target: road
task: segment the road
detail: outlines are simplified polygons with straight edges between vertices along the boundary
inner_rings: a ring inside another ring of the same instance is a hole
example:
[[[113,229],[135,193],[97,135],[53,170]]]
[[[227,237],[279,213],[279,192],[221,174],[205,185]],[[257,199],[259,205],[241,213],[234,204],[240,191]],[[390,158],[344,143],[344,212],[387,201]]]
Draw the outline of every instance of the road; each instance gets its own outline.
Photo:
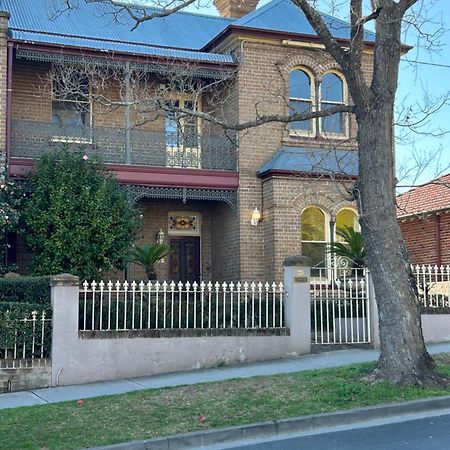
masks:
[[[368,426],[360,425],[356,428],[314,434],[291,436],[283,438],[278,438],[263,442],[256,442],[224,447],[213,447],[217,450],[299,450],[303,449],[308,450],[397,450],[401,449],[440,450],[450,450],[450,414],[446,410],[444,415],[437,411],[435,416],[412,420],[408,420],[403,417],[398,421],[381,425],[368,424]]]

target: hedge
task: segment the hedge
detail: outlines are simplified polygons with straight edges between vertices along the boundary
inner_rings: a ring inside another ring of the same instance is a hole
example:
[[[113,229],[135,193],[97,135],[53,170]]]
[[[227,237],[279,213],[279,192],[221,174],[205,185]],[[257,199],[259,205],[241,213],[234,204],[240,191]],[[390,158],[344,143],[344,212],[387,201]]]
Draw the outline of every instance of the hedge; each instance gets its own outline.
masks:
[[[50,277],[19,277],[15,278],[7,278],[0,279],[0,302],[28,303],[31,304],[50,305],[51,301],[50,281]]]

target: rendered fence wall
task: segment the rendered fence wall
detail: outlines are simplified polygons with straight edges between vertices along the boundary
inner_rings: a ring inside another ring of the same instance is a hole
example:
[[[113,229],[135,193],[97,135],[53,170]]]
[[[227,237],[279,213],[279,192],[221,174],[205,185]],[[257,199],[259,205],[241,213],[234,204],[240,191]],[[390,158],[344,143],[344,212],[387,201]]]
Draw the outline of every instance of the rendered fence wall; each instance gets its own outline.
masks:
[[[213,366],[224,363],[266,360],[310,352],[310,326],[309,269],[298,266],[300,261],[290,261],[287,271],[286,297],[284,312],[287,328],[281,327],[277,329],[221,329],[133,330],[107,331],[103,330],[79,331],[79,279],[70,275],[61,275],[52,278],[53,333],[52,360],[52,385],[65,385],[123,378],[145,376]],[[298,282],[293,279],[299,270],[305,275]]]

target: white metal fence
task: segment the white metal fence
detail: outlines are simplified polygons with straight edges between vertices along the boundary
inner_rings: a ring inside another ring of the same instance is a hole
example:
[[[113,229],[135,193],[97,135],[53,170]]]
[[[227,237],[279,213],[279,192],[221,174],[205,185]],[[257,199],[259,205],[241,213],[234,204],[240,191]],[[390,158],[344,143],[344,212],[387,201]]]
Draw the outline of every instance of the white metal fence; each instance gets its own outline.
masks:
[[[136,330],[151,329],[155,330],[176,329],[219,329],[234,328],[255,329],[284,327],[283,311],[284,288],[282,283],[232,283],[209,283],[139,282],[94,282],[84,282],[80,291],[79,330],[84,331],[104,330],[109,331]]]
[[[311,316],[312,344],[345,344],[370,343],[371,339],[370,330],[370,311],[369,304],[368,271],[364,269],[315,268],[315,276],[311,282]]]
[[[51,344],[51,326],[52,320],[49,311],[44,310],[40,311],[33,311],[25,316],[19,315],[13,311],[5,311],[1,316],[0,345],[0,359],[31,359],[46,358],[50,356]]]
[[[418,288],[419,300],[423,307],[432,308],[450,308],[450,266],[433,266],[417,265],[411,267]]]

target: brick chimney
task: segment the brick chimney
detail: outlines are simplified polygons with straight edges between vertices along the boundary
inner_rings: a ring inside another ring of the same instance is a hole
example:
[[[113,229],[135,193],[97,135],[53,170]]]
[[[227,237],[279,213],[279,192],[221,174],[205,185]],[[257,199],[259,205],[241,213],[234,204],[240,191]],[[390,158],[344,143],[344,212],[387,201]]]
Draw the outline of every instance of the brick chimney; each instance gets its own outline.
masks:
[[[226,17],[239,18],[255,10],[259,0],[214,0],[214,4],[222,17]]]

